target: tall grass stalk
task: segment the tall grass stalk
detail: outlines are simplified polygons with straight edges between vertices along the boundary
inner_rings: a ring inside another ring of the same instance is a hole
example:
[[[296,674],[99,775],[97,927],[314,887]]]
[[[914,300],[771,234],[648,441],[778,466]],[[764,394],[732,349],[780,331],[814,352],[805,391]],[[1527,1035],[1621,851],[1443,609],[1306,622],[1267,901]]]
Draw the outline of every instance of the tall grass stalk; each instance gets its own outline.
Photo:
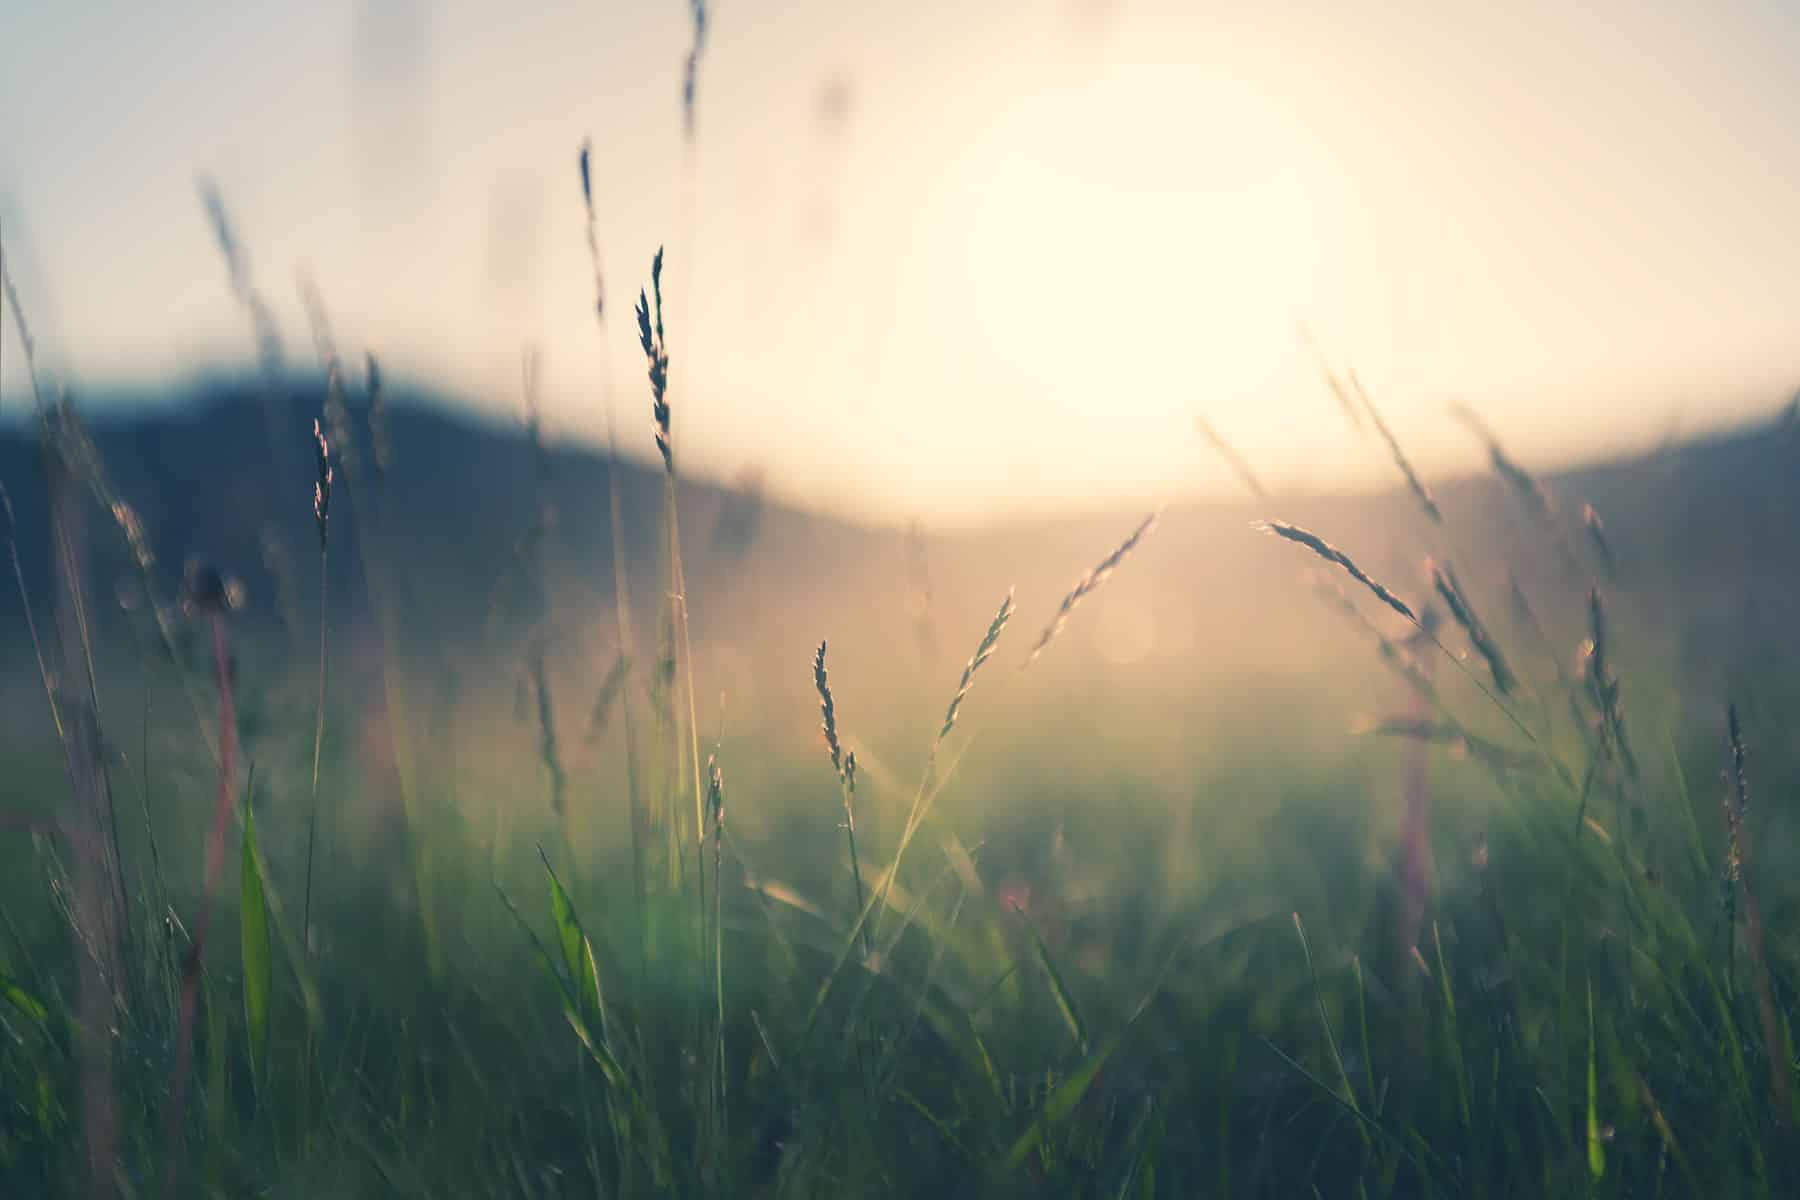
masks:
[[[1413,609],[1390,590],[1370,576],[1346,554],[1314,533],[1282,521],[1260,521],[1254,527],[1305,547],[1321,558],[1336,564],[1390,608],[1405,618],[1453,664],[1526,739],[1543,762],[1572,792],[1575,788],[1575,782],[1567,767],[1551,753],[1538,736],[1497,694],[1478,678],[1463,660],[1451,651]]]
[[[621,668],[628,680],[634,647],[626,565],[626,553],[610,349],[607,334],[606,288],[602,269],[593,196],[591,142],[583,141],[578,162],[586,221],[586,238],[593,278],[602,393],[607,429],[607,478],[615,626],[619,645]],[[646,928],[648,831],[642,794],[629,682],[625,683],[620,693],[630,827],[634,895],[641,966],[646,949],[644,934]]]
[[[78,854],[71,878],[71,930],[77,942],[79,1031],[77,1053],[82,1104],[81,1128],[86,1160],[86,1193],[104,1198],[116,1192],[113,1167],[120,1135],[111,1031],[121,1008],[128,1009],[131,999],[127,978],[129,917],[117,823],[106,767],[97,682],[93,668],[93,638],[85,597],[86,545],[79,507],[79,488],[60,433],[74,421],[65,398],[51,416],[44,447],[49,480],[56,606],[64,691],[59,705],[67,721],[63,758],[73,802],[65,826],[75,838],[96,847],[97,853]],[[67,679],[78,660],[87,666],[85,688]]]
[[[820,697],[822,721],[821,728],[839,786],[856,900],[856,911],[860,913],[864,903],[864,891],[856,840],[855,801],[856,761],[854,751],[843,754],[838,734],[835,701],[830,687],[825,661],[828,642],[821,640],[814,659],[814,684]],[[869,931],[865,925],[863,932],[863,950],[866,958],[871,949]]]
[[[547,660],[551,613],[550,581],[546,544],[557,517],[549,491],[550,465],[543,437],[541,405],[539,401],[537,355],[534,348],[527,348],[522,357],[522,396],[525,409],[527,437],[533,463],[534,523],[523,544],[530,560],[525,565],[535,594],[533,613],[536,627],[532,633],[528,667],[536,703],[540,757],[549,780],[551,808],[557,821],[566,822],[566,774],[560,754]]]
[[[318,818],[320,768],[325,719],[329,626],[328,600],[329,524],[333,477],[329,444],[319,419],[314,419],[312,432],[316,461],[316,478],[313,496],[313,508],[319,545],[319,630],[314,734],[310,782],[310,798],[301,944],[311,953],[310,920],[313,870]]]
[[[401,661],[399,607],[387,569],[394,559],[386,540],[379,489],[366,489],[360,473],[364,465],[352,427],[342,368],[321,295],[311,280],[303,276],[299,285],[321,367],[326,371],[325,422],[328,438],[337,455],[333,484],[344,492],[381,648],[381,687],[386,710],[386,726],[407,825],[414,832],[423,826],[407,688]],[[433,867],[427,840],[414,837],[411,856],[414,884],[431,977],[440,978],[445,967],[433,886]],[[372,409],[384,383],[378,359],[371,352],[365,356],[365,383]],[[371,472],[378,481],[385,471],[386,452],[376,456]]]
[[[647,359],[647,375],[651,385],[656,443],[664,463],[664,493],[670,567],[670,609],[686,702],[687,779],[692,782],[694,802],[694,846],[698,908],[703,922],[706,909],[704,788],[700,772],[698,726],[690,627],[690,608],[680,534],[676,471],[673,458],[672,409],[668,394],[670,359],[667,349],[661,282],[664,257],[660,247],[653,258],[650,294],[640,289],[636,314],[641,346]],[[681,737],[677,718],[675,794],[679,794]]]
[[[14,508],[4,480],[0,480],[0,520],[4,520],[4,530],[10,567],[18,593],[40,678],[59,740],[66,736],[50,673],[38,631],[18,552]],[[41,419],[45,411],[37,376],[34,343],[13,281],[6,267],[4,240],[0,240],[0,290],[20,338],[28,383]]]
[[[1062,630],[1075,607],[1088,595],[1100,587],[1155,526],[1159,514],[1153,511],[1111,552],[1093,568],[1083,574],[1062,600],[1050,623],[1046,626],[1033,646],[1021,668],[1032,665]]]
[[[1370,1135],[1361,1120],[1362,1108],[1351,1079],[1326,1008],[1313,957],[1300,914],[1296,910],[1292,915],[1292,922],[1301,947],[1314,998],[1319,1021],[1331,1057],[1338,1074],[1342,1100],[1357,1118],[1356,1126],[1367,1150],[1371,1148]],[[1360,968],[1356,974],[1360,981]]]
[[[715,1002],[711,1081],[713,1096],[716,1147],[721,1149],[729,1144],[729,1137],[725,1029],[726,1025],[722,919],[723,911],[722,863],[725,813],[725,799],[721,772],[714,757],[709,755],[707,766],[709,802],[713,840],[713,880],[712,942],[714,997]],[[715,1170],[722,1170],[723,1164],[715,1161]]]
[[[1205,417],[1197,416],[1195,420],[1196,429],[1233,471],[1253,497],[1259,501],[1268,499],[1268,492],[1243,456],[1236,449]]]
[[[167,1116],[168,1156],[163,1195],[176,1196],[183,1155],[186,1094],[192,1052],[193,1030],[210,921],[224,858],[224,840],[233,810],[232,801],[236,768],[237,726],[227,625],[231,589],[215,568],[193,564],[184,583],[184,607],[209,626],[219,713],[219,750],[216,795],[212,825],[207,844],[200,908],[195,920],[183,968],[176,1063]]]
[[[243,309],[249,321],[260,374],[262,410],[270,462],[284,485],[292,478],[292,461],[279,396],[284,368],[280,334],[273,312],[252,276],[247,253],[224,202],[223,194],[213,178],[203,173],[196,178],[196,186],[215,240],[226,267],[232,295]]]
[[[1771,1097],[1775,1102],[1777,1121],[1786,1129],[1795,1121],[1792,1081],[1792,1048],[1777,1009],[1769,968],[1762,911],[1751,878],[1746,822],[1749,806],[1747,754],[1735,703],[1727,705],[1727,728],[1730,756],[1729,787],[1726,805],[1729,825],[1727,889],[1736,885],[1743,890],[1747,944],[1755,977],[1759,1017],[1769,1071]],[[1735,927],[1727,926],[1728,945],[1735,945]],[[1735,913],[1735,902],[1727,910]]]
[[[1363,386],[1353,368],[1348,373],[1350,385],[1377,432],[1387,447],[1395,465],[1424,515],[1434,524],[1442,524],[1443,518],[1437,502],[1405,454],[1397,438],[1388,426]]]
[[[1517,686],[1517,678],[1497,643],[1476,613],[1453,569],[1446,564],[1429,563],[1429,568],[1434,588],[1447,607],[1453,620],[1462,628],[1470,643],[1487,664],[1496,690],[1505,695]]]
[[[944,719],[931,744],[918,788],[911,803],[892,859],[856,923],[859,932],[873,915],[875,923],[874,933],[878,937],[886,898],[897,879],[900,865],[906,851],[945,782],[937,776],[938,757],[946,738],[954,728],[963,705],[981,668],[993,654],[1001,635],[1014,613],[1014,593],[1010,588],[971,657],[962,670],[956,690],[946,709]]]
[[[1362,434],[1365,429],[1358,407],[1347,388],[1331,366],[1329,361],[1306,324],[1301,322],[1298,327],[1300,340],[1313,359],[1326,387],[1338,404],[1346,419],[1357,433]]]

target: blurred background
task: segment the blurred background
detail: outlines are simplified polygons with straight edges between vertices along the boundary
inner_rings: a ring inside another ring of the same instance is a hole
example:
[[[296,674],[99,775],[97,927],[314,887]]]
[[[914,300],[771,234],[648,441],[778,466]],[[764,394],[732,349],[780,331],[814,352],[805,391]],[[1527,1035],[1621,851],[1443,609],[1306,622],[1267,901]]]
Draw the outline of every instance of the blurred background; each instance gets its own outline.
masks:
[[[657,246],[666,245],[677,428],[691,473],[726,483],[753,469],[780,500],[884,523],[968,526],[1007,517],[1230,492],[1235,480],[1192,436],[1202,412],[1272,481],[1316,490],[1387,483],[1382,453],[1352,451],[1299,325],[1338,366],[1352,365],[1427,472],[1478,470],[1482,451],[1444,411],[1458,397],[1484,411],[1523,460],[1556,467],[1730,426],[1782,402],[1793,379],[1800,246],[1787,227],[1800,199],[1800,151],[1785,133],[1800,110],[1800,19],[1789,5],[1190,4],[1145,0],[1031,0],[1017,4],[717,6],[707,13],[689,141],[680,89],[694,26],[684,4],[282,3],[136,5],[76,0],[0,12],[0,224],[48,366],[78,383],[94,409],[178,404],[198,376],[248,372],[254,356],[195,187],[199,172],[216,181],[293,370],[313,364],[295,275],[314,279],[345,350],[375,348],[392,373],[452,410],[516,414],[520,345],[538,344],[548,431],[590,445],[604,433],[604,386],[616,388],[625,450],[653,456],[630,308]],[[574,155],[588,135],[609,308],[608,346],[598,345]],[[9,326],[4,410],[27,407]]]

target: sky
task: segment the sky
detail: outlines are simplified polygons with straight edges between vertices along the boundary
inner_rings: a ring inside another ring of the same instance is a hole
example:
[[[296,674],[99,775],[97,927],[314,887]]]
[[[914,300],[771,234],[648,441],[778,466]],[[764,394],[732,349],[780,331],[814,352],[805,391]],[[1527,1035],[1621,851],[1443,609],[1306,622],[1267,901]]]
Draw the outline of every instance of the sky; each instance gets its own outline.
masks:
[[[714,3],[699,67],[693,143],[684,141],[680,81],[693,30],[684,0],[597,0],[576,4],[321,0],[313,4],[0,0],[0,234],[49,370],[91,392],[171,396],[198,372],[249,369],[254,347],[197,196],[197,174],[216,179],[294,363],[312,361],[297,275],[315,280],[343,348],[376,350],[390,374],[492,415],[518,414],[523,347],[538,347],[546,423],[556,437],[603,438],[609,395],[625,450],[651,458],[650,401],[630,308],[663,244],[678,466],[720,480],[755,471],[776,497],[873,519],[954,525],[1230,492],[1236,482],[1194,430],[1203,415],[1272,483],[1316,489],[1391,483],[1382,452],[1345,423],[1298,331],[1302,323],[1339,370],[1352,367],[1427,475],[1475,470],[1480,452],[1446,406],[1475,406],[1522,460],[1550,468],[1772,413],[1800,381],[1800,72],[1800,10],[1789,4],[1210,3],[1116,0]],[[597,328],[575,153],[590,135],[608,320]],[[8,322],[0,397],[24,403],[16,335]]]

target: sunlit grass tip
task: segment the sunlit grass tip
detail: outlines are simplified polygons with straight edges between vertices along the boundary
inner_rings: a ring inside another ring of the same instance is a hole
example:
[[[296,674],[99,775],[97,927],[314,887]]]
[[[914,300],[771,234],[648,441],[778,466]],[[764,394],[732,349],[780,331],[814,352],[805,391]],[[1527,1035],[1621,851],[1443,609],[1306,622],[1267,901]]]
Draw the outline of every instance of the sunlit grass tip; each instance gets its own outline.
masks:
[[[636,309],[636,316],[641,346],[646,356],[648,377],[652,387],[656,444],[665,464],[665,472],[672,473],[671,409],[667,399],[669,360],[666,348],[663,320],[663,298],[660,284],[664,257],[663,250],[659,247],[653,259],[650,295],[641,288]]]
[[[1001,605],[986,631],[976,651],[962,671],[957,690],[948,706],[936,741],[941,742],[953,729],[963,703],[972,687],[976,673],[993,653],[1002,632],[1014,612],[1014,592],[1010,588]]]

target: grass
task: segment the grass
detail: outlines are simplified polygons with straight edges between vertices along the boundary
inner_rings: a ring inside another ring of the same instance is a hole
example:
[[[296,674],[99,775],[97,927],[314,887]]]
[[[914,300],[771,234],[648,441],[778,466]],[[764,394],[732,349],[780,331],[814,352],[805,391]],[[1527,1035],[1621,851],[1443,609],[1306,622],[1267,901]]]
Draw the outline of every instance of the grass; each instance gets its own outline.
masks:
[[[1800,1187],[1791,1030],[1800,960],[1780,801],[1800,767],[1781,737],[1790,712],[1713,695],[1619,616],[1632,587],[1590,505],[1574,539],[1553,496],[1470,417],[1547,559],[1559,563],[1529,608],[1587,633],[1573,679],[1535,618],[1500,622],[1493,581],[1538,577],[1482,544],[1424,575],[1448,619],[1310,529],[1272,519],[1262,527],[1331,568],[1333,677],[1366,696],[1396,683],[1413,709],[1346,738],[1336,691],[1203,694],[1188,680],[1135,699],[1084,673],[1082,694],[1057,708],[1054,669],[992,671],[989,661],[1055,662],[1102,582],[1171,544],[1143,521],[1060,596],[1006,597],[981,623],[931,599],[931,635],[972,650],[960,672],[931,680],[932,720],[856,664],[880,659],[851,614],[811,656],[770,651],[818,701],[826,758],[702,728],[677,495],[660,252],[636,312],[664,481],[662,514],[628,512],[609,472],[613,644],[595,677],[553,659],[549,600],[521,632],[529,737],[465,744],[493,720],[502,681],[464,698],[465,719],[415,727],[406,700],[437,648],[407,637],[404,532],[382,521],[389,445],[358,455],[380,391],[372,368],[361,433],[315,296],[324,383],[313,503],[323,575],[351,558],[325,549],[346,520],[360,549],[400,802],[392,815],[349,738],[362,706],[326,690],[333,612],[320,592],[317,659],[254,646],[221,571],[191,571],[187,606],[210,642],[210,688],[167,629],[139,664],[146,681],[141,752],[115,751],[131,723],[107,708],[82,579],[92,548],[74,504],[96,494],[151,587],[149,536],[81,441],[58,494],[58,638],[35,648],[56,731],[44,746],[11,745],[9,804],[32,798],[44,810],[7,825],[0,899],[0,1175],[6,1195],[829,1196],[877,1194],[1156,1196],[1784,1196]],[[634,640],[623,547],[625,521],[659,521],[667,587],[659,647]],[[1436,539],[1467,534],[1420,480],[1359,383],[1326,376],[1350,420],[1382,436]],[[293,687],[294,727],[241,737],[239,704]],[[556,693],[572,679],[595,692],[590,740],[559,738]],[[1174,784],[1136,749],[1149,737],[1190,744],[1199,773]],[[118,769],[136,776],[146,827],[121,829],[110,804]],[[207,192],[239,295],[254,298],[216,192]],[[484,831],[447,784],[509,813],[507,835]],[[1023,650],[1003,636],[1021,606],[1040,611],[1042,634]],[[1396,839],[1387,795],[1432,796]],[[606,315],[584,151],[597,317]],[[805,704],[759,725],[811,727]],[[1228,587],[1229,564],[1206,563],[1201,587]],[[529,572],[546,593],[552,579],[536,540]],[[851,750],[832,682],[857,723]],[[301,893],[298,938],[282,900]],[[225,872],[236,813],[238,872]],[[1775,677],[1737,682],[1779,696]]]

